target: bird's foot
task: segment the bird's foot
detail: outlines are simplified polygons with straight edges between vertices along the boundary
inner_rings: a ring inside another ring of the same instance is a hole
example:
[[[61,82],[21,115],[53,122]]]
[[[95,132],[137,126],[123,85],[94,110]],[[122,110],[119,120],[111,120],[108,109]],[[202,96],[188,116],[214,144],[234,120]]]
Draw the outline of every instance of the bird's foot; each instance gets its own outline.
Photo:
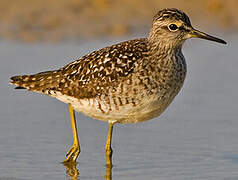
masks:
[[[66,160],[65,158],[64,163],[69,162],[76,162],[77,158],[78,157],[80,152],[80,148],[79,145],[75,145],[75,143],[68,151],[66,155]]]

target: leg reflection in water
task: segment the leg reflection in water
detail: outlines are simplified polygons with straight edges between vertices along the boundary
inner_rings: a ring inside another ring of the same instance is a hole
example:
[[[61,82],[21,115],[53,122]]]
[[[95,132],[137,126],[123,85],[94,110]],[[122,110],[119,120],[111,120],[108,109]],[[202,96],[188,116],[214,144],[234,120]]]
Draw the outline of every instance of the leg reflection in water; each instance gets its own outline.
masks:
[[[80,174],[78,169],[77,168],[77,163],[75,162],[63,162],[64,165],[66,169],[66,172],[67,176],[71,177],[71,180],[78,180],[80,179],[79,174]],[[106,173],[104,177],[105,180],[112,180],[112,165],[110,166],[111,165],[107,165],[106,168]]]
[[[104,177],[105,180],[112,180],[112,166],[106,166],[106,175]]]
[[[79,180],[79,171],[76,166],[77,166],[77,163],[75,162],[65,162],[63,163],[66,169],[66,174],[70,177],[71,177],[72,180]]]

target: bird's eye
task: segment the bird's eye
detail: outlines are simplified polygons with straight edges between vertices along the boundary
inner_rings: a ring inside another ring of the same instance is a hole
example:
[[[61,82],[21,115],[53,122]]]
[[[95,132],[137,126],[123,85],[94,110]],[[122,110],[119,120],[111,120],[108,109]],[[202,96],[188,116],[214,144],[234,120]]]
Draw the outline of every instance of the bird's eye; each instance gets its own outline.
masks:
[[[169,26],[169,30],[174,31],[176,31],[178,28],[179,27],[175,24],[170,24]]]

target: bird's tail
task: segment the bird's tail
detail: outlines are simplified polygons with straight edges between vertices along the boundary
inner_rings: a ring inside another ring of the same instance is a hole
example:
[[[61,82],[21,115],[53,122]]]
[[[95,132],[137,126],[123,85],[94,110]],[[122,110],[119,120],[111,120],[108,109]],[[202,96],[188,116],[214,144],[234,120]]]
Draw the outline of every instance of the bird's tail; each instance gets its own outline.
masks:
[[[56,74],[59,72],[55,71],[46,71],[48,72],[44,72],[32,75],[26,75],[14,76],[9,79],[11,79],[10,83],[14,85],[16,85],[16,89],[27,89],[31,91],[39,92],[44,93],[44,91],[49,90],[57,86],[56,83],[58,83],[57,77],[60,77],[60,75]]]

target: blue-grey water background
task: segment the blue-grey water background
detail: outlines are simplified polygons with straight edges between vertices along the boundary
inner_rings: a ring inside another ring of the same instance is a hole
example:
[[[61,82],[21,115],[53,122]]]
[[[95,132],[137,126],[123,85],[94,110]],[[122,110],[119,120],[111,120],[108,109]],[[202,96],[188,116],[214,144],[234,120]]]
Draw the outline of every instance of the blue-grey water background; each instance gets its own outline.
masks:
[[[182,48],[187,61],[188,72],[183,89],[165,112],[159,117],[144,123],[129,125],[115,125],[112,145],[114,150],[112,176],[112,180],[140,180],[144,179],[157,180],[182,180],[201,179],[208,180],[227,179],[231,180],[238,179],[238,60],[237,52],[238,38],[236,34],[226,35],[219,33],[229,44],[224,45],[197,39],[188,40]],[[21,179],[49,180],[70,179],[66,174],[66,169],[61,163],[64,159],[66,152],[72,144],[72,138],[71,127],[67,105],[53,98],[23,90],[15,90],[13,86],[8,84],[9,77],[18,74],[27,74],[56,69],[89,52],[120,41],[137,37],[135,36],[118,39],[106,39],[76,42],[67,42],[59,44],[49,44],[45,43],[35,44],[27,44],[5,41],[0,42],[0,179],[16,180]],[[79,179],[84,180],[93,179],[98,180],[103,179],[106,172],[104,152],[104,146],[107,134],[107,124],[87,117],[77,112],[76,116],[78,125],[82,151],[79,158],[77,168],[80,172]]]

